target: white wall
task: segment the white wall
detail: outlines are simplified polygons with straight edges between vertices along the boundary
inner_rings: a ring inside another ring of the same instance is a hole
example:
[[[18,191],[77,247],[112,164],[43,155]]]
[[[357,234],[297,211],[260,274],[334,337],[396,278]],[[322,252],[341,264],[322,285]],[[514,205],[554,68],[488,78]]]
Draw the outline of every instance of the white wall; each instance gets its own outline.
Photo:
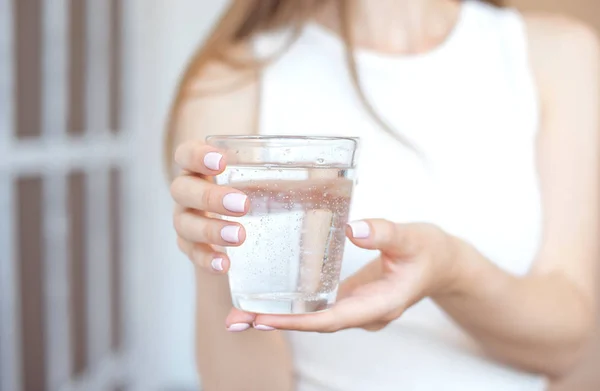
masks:
[[[134,115],[130,118],[134,130],[131,142],[134,164],[130,183],[132,196],[129,200],[130,219],[131,259],[135,260],[129,267],[128,273],[132,295],[128,305],[132,327],[128,331],[133,353],[130,362],[135,373],[136,382],[134,389],[144,391],[181,387],[193,387],[197,381],[194,366],[193,316],[194,294],[193,271],[189,262],[177,250],[171,222],[171,203],[162,165],[162,136],[166,115],[177,79],[188,57],[203,38],[215,19],[226,4],[226,0],[134,0],[128,3],[132,24],[127,47],[131,48],[131,60],[128,71],[131,93],[127,100],[128,107]]]

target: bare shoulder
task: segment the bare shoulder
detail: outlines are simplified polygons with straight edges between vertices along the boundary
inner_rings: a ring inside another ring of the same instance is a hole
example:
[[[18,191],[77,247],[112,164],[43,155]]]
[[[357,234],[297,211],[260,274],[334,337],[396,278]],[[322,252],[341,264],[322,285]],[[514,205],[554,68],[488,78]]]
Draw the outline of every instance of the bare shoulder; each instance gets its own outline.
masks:
[[[256,129],[259,98],[259,72],[253,63],[252,54],[247,45],[239,45],[226,48],[217,56],[213,56],[209,59],[202,59],[200,69],[188,69],[189,82],[186,87],[186,94],[179,111],[179,122],[177,138],[182,142],[186,139],[202,137],[208,134],[224,134],[228,133],[245,134],[253,133]]]
[[[197,70],[192,76],[194,79],[192,89],[200,93],[206,90],[210,91],[212,87],[236,83],[246,82],[253,83],[258,75],[256,66],[253,66],[254,62],[253,54],[249,45],[242,43],[222,48],[208,57],[206,52],[200,61],[202,64],[201,69]]]
[[[549,13],[535,12],[529,12],[523,14],[526,23],[530,34],[535,37],[544,39],[544,37],[549,40],[559,39],[563,42],[574,43],[584,45],[589,45],[588,47],[597,49],[598,45],[598,38],[596,33],[592,27],[580,20],[566,15]]]
[[[582,73],[578,76],[592,78],[597,74],[600,61],[600,41],[597,33],[592,27],[577,19],[558,14],[538,13],[525,13],[524,18],[527,30],[530,59],[534,68],[542,80],[550,78],[564,77],[566,73]]]

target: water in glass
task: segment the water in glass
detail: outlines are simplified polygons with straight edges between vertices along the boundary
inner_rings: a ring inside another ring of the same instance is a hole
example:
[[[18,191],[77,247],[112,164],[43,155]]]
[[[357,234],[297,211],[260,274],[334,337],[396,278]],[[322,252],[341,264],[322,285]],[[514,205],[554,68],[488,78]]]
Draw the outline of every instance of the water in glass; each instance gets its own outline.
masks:
[[[251,207],[248,214],[240,218],[226,217],[242,224],[246,230],[246,242],[238,247],[228,247],[227,252],[231,260],[229,279],[233,303],[236,307],[250,312],[287,314],[313,312],[325,309],[335,301],[345,241],[345,225],[347,221],[354,181],[354,170],[347,167],[324,167],[312,164],[298,164],[293,167],[257,164],[253,165],[230,165],[216,181],[238,189],[248,195]]]

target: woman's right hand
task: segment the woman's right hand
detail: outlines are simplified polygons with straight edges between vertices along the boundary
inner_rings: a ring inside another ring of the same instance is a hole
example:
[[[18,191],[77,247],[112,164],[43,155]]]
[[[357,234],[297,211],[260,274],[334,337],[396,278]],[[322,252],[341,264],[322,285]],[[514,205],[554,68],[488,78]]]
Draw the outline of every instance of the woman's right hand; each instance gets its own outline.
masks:
[[[236,189],[215,184],[211,177],[222,173],[226,166],[225,156],[222,152],[200,141],[189,141],[176,148],[174,159],[182,172],[172,181],[171,194],[176,204],[173,220],[178,237],[178,246],[196,266],[217,274],[227,273],[230,265],[229,259],[222,249],[227,246],[239,246],[244,242],[246,235],[244,228],[241,224],[220,219],[219,216],[242,216],[248,211],[249,205],[247,195]]]

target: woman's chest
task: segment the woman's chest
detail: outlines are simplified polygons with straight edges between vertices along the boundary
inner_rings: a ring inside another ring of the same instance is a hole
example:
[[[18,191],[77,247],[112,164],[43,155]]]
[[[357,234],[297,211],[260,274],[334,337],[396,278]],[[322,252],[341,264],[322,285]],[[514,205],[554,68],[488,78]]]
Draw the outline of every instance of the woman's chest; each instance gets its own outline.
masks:
[[[391,130],[413,143],[418,153],[405,146],[373,120],[349,81],[326,71],[304,74],[312,68],[308,65],[293,77],[287,74],[292,67],[275,68],[265,75],[261,102],[260,127],[262,134],[282,134],[352,136],[361,138],[357,173],[358,181],[352,198],[351,219],[384,218],[399,222],[430,222],[473,244],[485,255],[500,266],[516,273],[525,273],[536,253],[541,233],[541,209],[535,162],[535,139],[537,120],[535,101],[529,96],[519,96],[500,81],[482,77],[450,79],[448,75],[387,80],[373,75],[366,85],[365,94],[375,111]],[[347,251],[346,264],[353,264],[357,267],[369,260],[373,253]]]

